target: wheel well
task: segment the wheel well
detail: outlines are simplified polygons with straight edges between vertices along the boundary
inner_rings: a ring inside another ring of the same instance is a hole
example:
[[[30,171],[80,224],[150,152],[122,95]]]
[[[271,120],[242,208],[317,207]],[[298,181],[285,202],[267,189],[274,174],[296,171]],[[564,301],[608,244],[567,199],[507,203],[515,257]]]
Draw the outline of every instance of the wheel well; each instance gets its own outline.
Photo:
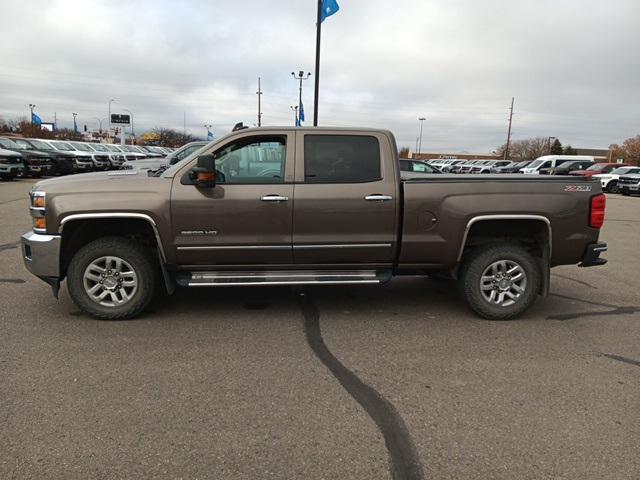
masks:
[[[476,248],[483,245],[501,243],[510,243],[519,245],[524,248],[538,260],[542,278],[540,294],[547,296],[550,282],[551,233],[550,226],[545,221],[536,219],[497,219],[495,220],[484,220],[473,223],[467,233],[460,254],[460,259]]]
[[[462,252],[462,257],[471,249],[491,243],[500,243],[504,242],[515,243],[523,247],[535,257],[542,257],[550,248],[550,234],[548,224],[540,220],[513,220],[485,220],[474,223],[467,233]]]
[[[141,219],[119,218],[107,218],[103,219],[84,219],[71,221],[64,225],[61,249],[61,277],[66,276],[67,268],[72,258],[79,249],[92,241],[105,236],[119,236],[131,239],[148,248],[153,255],[152,259],[157,257],[157,251],[158,247],[154,229],[148,221]]]

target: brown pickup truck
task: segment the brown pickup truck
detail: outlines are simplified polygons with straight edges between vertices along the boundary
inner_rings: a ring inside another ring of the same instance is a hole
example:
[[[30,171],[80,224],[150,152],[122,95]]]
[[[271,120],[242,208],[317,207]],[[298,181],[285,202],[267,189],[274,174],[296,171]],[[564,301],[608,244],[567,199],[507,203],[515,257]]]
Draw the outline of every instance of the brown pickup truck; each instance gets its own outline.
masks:
[[[396,275],[436,275],[457,280],[461,296],[478,315],[492,319],[511,319],[523,313],[537,297],[548,293],[550,267],[575,263],[586,267],[606,263],[598,256],[608,247],[597,239],[604,220],[605,199],[599,182],[579,178],[508,175],[427,175],[402,179],[394,136],[388,130],[309,128],[264,128],[239,130],[213,142],[157,176],[135,171],[92,173],[37,182],[30,194],[33,229],[22,237],[22,250],[27,269],[51,285],[56,296],[65,277],[72,300],[85,312],[99,319],[131,318],[144,311],[160,288],[172,293],[176,285],[188,287],[330,284],[379,284]]]

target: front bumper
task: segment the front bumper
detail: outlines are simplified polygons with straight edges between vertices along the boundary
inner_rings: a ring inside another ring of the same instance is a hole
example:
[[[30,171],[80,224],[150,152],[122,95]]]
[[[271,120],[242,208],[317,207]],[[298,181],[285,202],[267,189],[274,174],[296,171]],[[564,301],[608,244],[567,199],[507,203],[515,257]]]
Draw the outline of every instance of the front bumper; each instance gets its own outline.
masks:
[[[15,164],[0,164],[0,174],[7,175],[17,175],[21,173],[23,168],[21,165]]]
[[[603,265],[607,263],[606,259],[599,258],[600,254],[608,250],[607,244],[603,242],[598,242],[589,244],[586,249],[579,266],[582,267],[598,266]]]
[[[31,231],[24,234],[21,238],[21,246],[23,258],[26,267],[33,275],[37,276],[50,283],[49,279],[53,278],[58,279],[60,275],[60,263],[61,235],[56,235],[38,234]]]
[[[620,185],[619,183],[619,189],[621,193],[636,193],[640,192],[640,184],[626,184]]]

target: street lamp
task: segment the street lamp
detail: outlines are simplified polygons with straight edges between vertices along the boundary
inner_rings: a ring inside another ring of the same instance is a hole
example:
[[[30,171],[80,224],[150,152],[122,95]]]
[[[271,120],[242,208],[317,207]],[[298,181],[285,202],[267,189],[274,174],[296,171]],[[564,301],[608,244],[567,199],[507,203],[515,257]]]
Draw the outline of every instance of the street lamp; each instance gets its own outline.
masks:
[[[551,154],[551,140],[553,139],[554,141],[558,138],[551,136],[549,137],[548,138],[548,154]]]
[[[418,160],[420,159],[419,157],[421,153],[422,140],[423,128],[423,123],[426,119],[425,117],[421,117],[417,119],[420,121],[420,134],[419,139],[418,156]]]
[[[212,127],[212,125],[210,124],[205,124],[203,125],[207,132],[207,140],[212,139],[213,135],[211,134],[210,130]]]
[[[290,108],[294,113],[294,125],[297,126],[298,126],[298,108],[300,108],[296,105],[297,106],[290,106]]]
[[[108,126],[109,126],[107,134],[108,141],[110,141],[111,120],[111,103],[117,101],[114,99],[110,99],[108,103]]]
[[[102,133],[102,122],[107,119],[101,119],[97,117],[93,117],[99,124],[99,132]]]
[[[34,117],[33,111],[36,106],[35,104],[31,104],[30,102],[29,106],[31,113],[30,119],[31,123],[31,136],[34,137],[34,126],[33,115]]]
[[[296,76],[296,72],[291,72],[292,77],[299,81],[299,104],[298,102],[299,109],[299,113],[296,114],[297,123],[296,126],[301,126],[301,121],[304,121],[303,115],[302,96],[302,84],[303,80],[307,80],[310,77],[311,73],[309,72],[305,75],[304,71],[300,70]]]

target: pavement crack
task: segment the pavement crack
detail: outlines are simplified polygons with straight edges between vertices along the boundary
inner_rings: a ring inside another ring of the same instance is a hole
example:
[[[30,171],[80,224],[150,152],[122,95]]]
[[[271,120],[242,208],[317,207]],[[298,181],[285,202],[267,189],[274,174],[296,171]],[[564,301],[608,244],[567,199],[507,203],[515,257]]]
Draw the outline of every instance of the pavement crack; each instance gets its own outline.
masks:
[[[22,283],[26,283],[25,280],[14,278],[0,278],[0,283],[13,283],[17,284]]]
[[[596,302],[575,297],[567,296],[554,293],[551,293],[550,296],[554,296],[560,298],[581,302],[587,304],[603,307],[612,308],[619,308],[618,306],[606,303]]]
[[[18,201],[23,200],[27,201],[28,197],[21,197],[19,198],[13,199],[0,202],[0,205],[2,205]]]
[[[385,444],[390,457],[390,472],[393,480],[422,480],[424,476],[421,464],[410,434],[406,425],[393,404],[386,399],[372,387],[365,383],[338,360],[328,348],[323,339],[319,322],[320,316],[318,308],[305,293],[300,293],[297,298],[304,317],[304,325],[307,342],[314,353],[329,370],[343,387],[362,407],[375,423],[385,439]]]
[[[599,353],[600,356],[602,356],[618,361],[632,365],[636,366],[640,366],[640,361],[621,356],[613,354],[603,353]]]
[[[19,242],[11,242],[13,243],[1,244],[0,247],[0,252],[6,250],[17,248]]]
[[[570,277],[562,275],[556,273],[552,273],[553,276],[564,279],[569,280],[574,282],[588,287],[593,289],[597,289],[598,288],[594,286],[589,283]]]

